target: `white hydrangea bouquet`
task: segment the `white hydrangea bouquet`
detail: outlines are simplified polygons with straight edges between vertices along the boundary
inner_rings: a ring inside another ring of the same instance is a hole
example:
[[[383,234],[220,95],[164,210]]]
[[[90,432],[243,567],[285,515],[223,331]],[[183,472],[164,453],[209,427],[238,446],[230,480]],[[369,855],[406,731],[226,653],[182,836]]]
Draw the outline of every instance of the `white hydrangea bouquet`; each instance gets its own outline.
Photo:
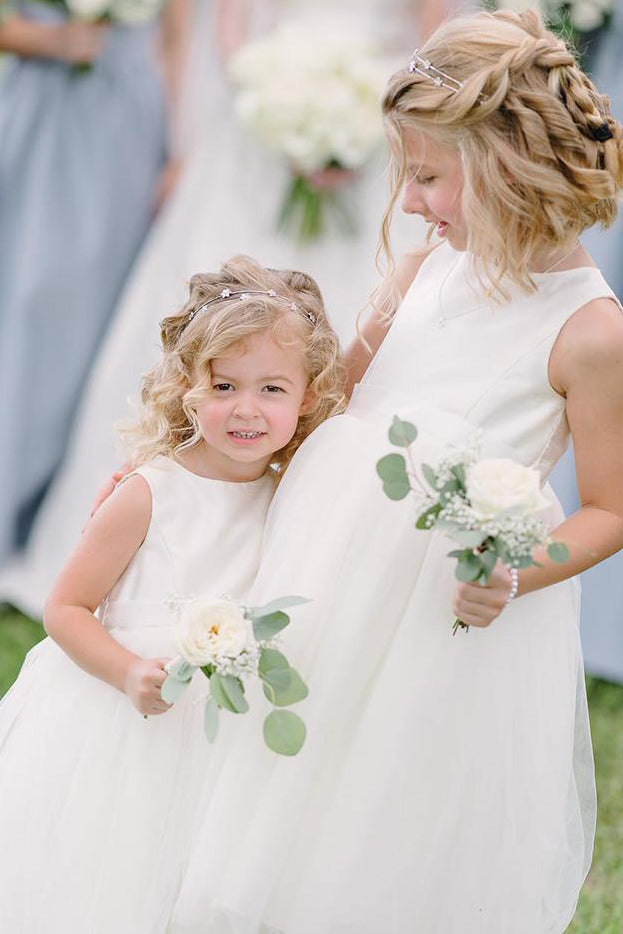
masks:
[[[341,192],[352,180],[354,172],[367,162],[383,138],[380,100],[387,72],[381,59],[365,39],[354,37],[338,30],[327,33],[291,24],[282,26],[267,36],[244,46],[231,58],[230,72],[237,89],[235,109],[240,120],[265,145],[283,156],[291,166],[292,178],[280,215],[279,223],[282,229],[294,229],[301,240],[314,240],[323,233],[326,210],[331,208],[347,229],[354,228],[350,212]]]
[[[455,574],[460,581],[488,583],[498,558],[511,568],[523,568],[535,565],[533,549],[545,545],[550,559],[562,563],[569,559],[567,545],[551,539],[548,531],[538,513],[550,505],[540,490],[540,478],[537,471],[505,458],[478,459],[477,450],[451,453],[434,467],[423,463],[418,470],[412,459],[410,449],[418,434],[414,424],[395,417],[389,432],[389,443],[406,450],[407,458],[401,453],[390,453],[377,462],[377,472],[382,480],[384,492],[391,500],[402,500],[412,493],[416,496],[419,513],[415,525],[420,530],[438,529],[461,546],[447,555],[457,559]],[[468,630],[468,626],[457,618],[453,625],[453,635],[460,628]]]
[[[306,726],[297,714],[284,709],[306,698],[309,691],[297,671],[290,666],[286,658],[276,647],[275,638],[291,621],[284,609],[309,602],[301,597],[283,597],[261,608],[249,608],[227,597],[174,597],[170,602],[177,615],[177,647],[180,654],[166,666],[167,677],[161,688],[162,699],[172,705],[188,687],[196,671],[201,671],[209,681],[209,693],[206,698],[204,725],[208,741],[214,742],[218,733],[220,709],[237,715],[245,713],[250,709],[245,694],[245,680],[256,677],[260,679],[265,696],[275,709],[265,718],[263,729],[265,742],[271,750],[286,756],[296,755],[303,746],[306,736]]]

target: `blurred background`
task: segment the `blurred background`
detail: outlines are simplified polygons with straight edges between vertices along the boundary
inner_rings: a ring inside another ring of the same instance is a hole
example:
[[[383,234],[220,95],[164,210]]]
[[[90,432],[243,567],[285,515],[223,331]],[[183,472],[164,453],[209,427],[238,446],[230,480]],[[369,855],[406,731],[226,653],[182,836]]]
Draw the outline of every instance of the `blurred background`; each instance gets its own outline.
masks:
[[[479,4],[441,0],[0,0],[0,437],[0,696],[9,689],[29,648],[44,636],[39,620],[45,596],[88,517],[97,490],[123,461],[114,426],[129,416],[141,374],[158,355],[158,322],[183,304],[191,274],[211,270],[234,253],[247,253],[266,265],[306,270],[316,278],[344,346],[354,337],[357,317],[378,280],[374,254],[386,198],[385,153],[377,101],[387,78],[446,16]],[[600,796],[600,820],[595,863],[571,931],[580,934],[620,934],[623,930],[623,559],[620,554],[583,575],[582,629]],[[538,5],[577,46],[587,70],[611,99],[613,113],[623,120],[623,0],[501,0],[488,6],[521,9]],[[584,241],[616,293],[623,299],[623,217],[608,231],[588,231]],[[424,240],[424,224],[396,213],[392,242],[396,256]],[[553,483],[568,513],[578,508],[571,450],[554,472]]]

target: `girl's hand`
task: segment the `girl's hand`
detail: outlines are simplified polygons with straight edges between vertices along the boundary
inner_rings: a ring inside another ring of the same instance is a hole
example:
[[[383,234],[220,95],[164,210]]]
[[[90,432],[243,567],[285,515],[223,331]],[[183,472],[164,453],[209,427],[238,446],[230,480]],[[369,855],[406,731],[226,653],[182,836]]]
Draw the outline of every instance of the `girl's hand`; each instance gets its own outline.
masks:
[[[467,625],[479,627],[487,627],[498,617],[507,604],[507,599],[512,587],[511,575],[507,567],[502,561],[498,560],[495,565],[489,583],[485,586],[469,583],[459,583],[456,588],[453,603],[453,610],[459,620]]]
[[[171,659],[167,658],[144,659],[138,658],[128,669],[125,680],[124,690],[139,713],[145,716],[152,716],[167,712],[171,706],[162,700],[160,689],[167,676],[164,667]]]
[[[94,24],[77,21],[68,21],[55,28],[53,48],[53,57],[70,64],[90,64],[101,56],[109,26],[105,24]]]

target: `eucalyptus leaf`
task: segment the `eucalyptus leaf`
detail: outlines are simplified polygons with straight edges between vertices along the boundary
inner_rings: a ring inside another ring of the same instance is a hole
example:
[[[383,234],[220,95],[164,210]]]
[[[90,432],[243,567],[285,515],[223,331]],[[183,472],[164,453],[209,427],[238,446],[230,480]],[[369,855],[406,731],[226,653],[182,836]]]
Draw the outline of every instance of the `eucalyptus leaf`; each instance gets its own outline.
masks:
[[[437,486],[437,475],[434,469],[429,465],[424,462],[421,466],[422,473],[424,477],[427,482],[432,488],[436,490]]]
[[[243,684],[239,678],[229,675],[225,675],[221,677],[221,684],[223,689],[236,713],[246,713],[249,709],[249,705],[245,697]]]
[[[212,698],[208,698],[206,702],[204,716],[204,727],[205,733],[209,742],[212,743],[215,741],[218,731],[219,725],[219,713],[217,705]]]
[[[388,498],[393,501],[399,501],[405,499],[408,495],[411,489],[409,481],[394,481],[384,482],[383,489]]]
[[[408,482],[408,478],[405,459],[403,455],[398,453],[392,453],[385,456],[378,461],[376,466],[377,472],[383,481],[388,482],[393,482],[405,480]]]
[[[483,543],[487,536],[486,533],[475,530],[470,530],[460,529],[451,533],[451,538],[464,547],[471,548],[479,547]]]
[[[286,707],[304,700],[309,694],[308,688],[297,671],[290,668],[290,682],[288,686],[282,689],[264,683],[264,692],[267,699],[277,707]]]
[[[180,681],[190,681],[194,674],[196,667],[188,662],[181,656],[177,656],[172,662],[168,663],[165,669],[167,673],[170,677]]]
[[[299,752],[305,741],[307,731],[304,723],[299,716],[290,711],[278,710],[270,713],[265,719],[263,729],[264,738],[267,745],[272,751],[285,756],[294,756]]]
[[[292,670],[288,667],[287,669],[279,668],[274,668],[264,672],[259,672],[260,679],[266,684],[270,685],[276,692],[287,690],[290,686],[292,679]]]
[[[466,472],[464,466],[460,464],[452,465],[451,472],[459,484],[461,489],[465,490],[466,486]]]
[[[483,571],[483,565],[478,555],[468,552],[459,560],[455,569],[455,576],[460,580],[464,582],[472,582],[478,579]]]
[[[548,557],[556,563],[564,563],[569,560],[569,549],[564,543],[556,541],[550,543],[547,548]]]
[[[289,669],[289,664],[286,658],[282,653],[275,649],[269,648],[262,648],[260,655],[258,669],[260,675],[274,669]]]
[[[486,550],[480,554],[480,559],[483,567],[487,583],[489,581],[495,565],[497,561],[497,556],[494,551]]]
[[[409,422],[401,420],[398,416],[394,416],[393,421],[388,433],[390,443],[396,446],[407,448],[416,440],[418,432],[415,426]]]
[[[259,617],[253,620],[253,628],[255,639],[259,641],[269,640],[284,629],[290,622],[290,617],[282,611],[275,611],[275,612]]]
[[[189,686],[190,681],[186,680],[179,680],[169,675],[162,684],[160,691],[162,699],[169,704],[173,704],[179,699]]]
[[[307,598],[296,596],[285,596],[276,599],[261,607],[257,607],[247,608],[245,613],[246,619],[254,620],[271,614],[279,610],[283,610],[292,607],[305,604],[311,601]]]
[[[217,705],[221,708],[229,711],[233,713],[238,713],[223,685],[223,678],[219,673],[215,672],[210,679],[210,689],[212,697]]]

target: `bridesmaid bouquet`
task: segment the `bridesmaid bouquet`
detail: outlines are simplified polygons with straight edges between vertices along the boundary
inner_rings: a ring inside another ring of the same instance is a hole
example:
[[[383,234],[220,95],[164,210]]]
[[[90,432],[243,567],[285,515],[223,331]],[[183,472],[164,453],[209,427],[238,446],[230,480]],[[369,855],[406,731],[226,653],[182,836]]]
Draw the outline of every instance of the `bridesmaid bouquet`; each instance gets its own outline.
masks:
[[[226,597],[213,598],[205,597],[173,598],[172,605],[178,611],[177,628],[177,644],[179,655],[166,666],[167,677],[161,688],[162,698],[169,704],[174,703],[188,687],[196,671],[200,670],[209,681],[209,693],[206,700],[204,723],[207,739],[214,743],[218,730],[220,709],[235,714],[245,714],[250,708],[245,695],[244,680],[254,676],[260,679],[266,699],[276,708],[265,718],[263,730],[265,742],[270,749],[282,755],[292,756],[300,752],[306,737],[306,725],[296,713],[282,709],[307,698],[308,689],[296,670],[291,668],[285,656],[275,646],[273,638],[291,622],[284,609],[309,602],[303,598],[291,596],[278,599],[261,608],[245,607]]]
[[[410,447],[417,437],[417,428],[412,424],[395,417],[389,432],[389,443],[406,450],[409,461],[400,453],[390,453],[377,462],[377,472],[382,480],[384,492],[392,500],[404,500],[412,491],[416,496],[420,510],[415,525],[420,530],[438,529],[461,546],[447,555],[458,560],[454,574],[460,581],[488,583],[497,560],[501,559],[508,567],[523,568],[537,564],[532,557],[535,546],[545,546],[551,560],[562,563],[570,557],[567,546],[560,542],[551,540],[548,530],[536,513],[550,505],[541,493],[539,472],[508,459],[498,458],[477,460],[476,452],[446,457],[434,468],[424,463],[418,471],[410,456]],[[460,628],[467,630],[468,626],[457,618],[453,625],[453,635]]]
[[[521,12],[535,7],[551,28],[565,37],[576,41],[584,35],[609,25],[615,6],[615,0],[487,0],[484,5],[489,9],[506,10],[514,12]]]
[[[327,212],[332,211],[347,230],[354,226],[342,191],[352,183],[356,171],[367,162],[383,138],[379,101],[385,82],[386,69],[367,42],[345,34],[321,32],[291,25],[279,28],[269,36],[245,45],[231,58],[230,71],[238,90],[235,106],[238,117],[264,144],[284,157],[291,168],[291,180],[279,218],[281,229],[293,229],[301,241],[315,240],[323,233]]]

